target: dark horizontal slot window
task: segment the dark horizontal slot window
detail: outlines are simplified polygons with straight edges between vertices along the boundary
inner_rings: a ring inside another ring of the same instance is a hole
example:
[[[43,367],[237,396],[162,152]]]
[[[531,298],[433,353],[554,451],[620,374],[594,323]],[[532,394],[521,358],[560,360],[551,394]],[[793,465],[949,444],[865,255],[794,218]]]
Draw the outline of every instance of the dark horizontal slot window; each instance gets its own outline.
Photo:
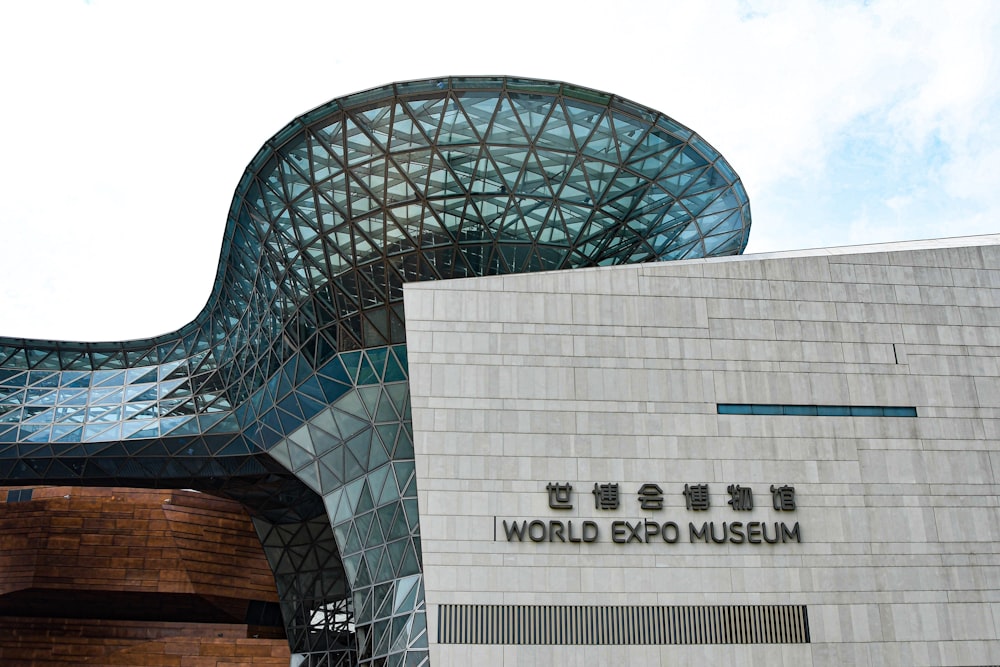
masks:
[[[7,503],[31,501],[33,489],[17,489],[15,490],[9,490],[7,494]]]
[[[716,405],[718,414],[735,415],[771,415],[804,416],[905,417],[917,417],[916,407],[902,406],[848,406],[826,405],[792,405],[770,404],[725,404],[721,403]]]

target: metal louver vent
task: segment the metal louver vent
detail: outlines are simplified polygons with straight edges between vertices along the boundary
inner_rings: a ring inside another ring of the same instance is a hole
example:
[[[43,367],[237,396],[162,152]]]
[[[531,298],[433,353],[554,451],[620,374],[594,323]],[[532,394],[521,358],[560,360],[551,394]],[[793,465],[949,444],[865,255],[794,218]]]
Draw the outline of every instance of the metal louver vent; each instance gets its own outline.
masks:
[[[635,606],[440,605],[438,612],[438,642],[446,644],[576,645],[685,644],[769,644],[810,642],[807,608],[803,605]]]

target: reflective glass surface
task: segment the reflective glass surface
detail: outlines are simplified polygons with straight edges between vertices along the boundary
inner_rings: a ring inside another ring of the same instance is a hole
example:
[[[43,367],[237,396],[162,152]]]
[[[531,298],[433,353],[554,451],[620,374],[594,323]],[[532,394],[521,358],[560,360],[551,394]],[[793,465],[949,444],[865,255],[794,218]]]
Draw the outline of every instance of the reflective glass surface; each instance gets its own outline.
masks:
[[[250,509],[276,577],[291,647],[310,664],[424,664],[427,660],[420,541],[409,407],[402,286],[405,282],[736,254],[745,248],[750,225],[748,199],[733,169],[699,136],[658,112],[608,94],[562,83],[500,77],[461,77],[393,84],[332,101],[294,120],[265,144],[244,173],[233,199],[213,295],[197,319],[172,335],[119,343],[83,343],[0,339],[0,482],[190,487],[237,498]],[[154,266],[152,281],[174,269]]]
[[[736,415],[771,415],[804,416],[901,417],[917,417],[917,409],[912,406],[848,406],[826,405],[791,405],[769,404],[717,404],[717,414]]]

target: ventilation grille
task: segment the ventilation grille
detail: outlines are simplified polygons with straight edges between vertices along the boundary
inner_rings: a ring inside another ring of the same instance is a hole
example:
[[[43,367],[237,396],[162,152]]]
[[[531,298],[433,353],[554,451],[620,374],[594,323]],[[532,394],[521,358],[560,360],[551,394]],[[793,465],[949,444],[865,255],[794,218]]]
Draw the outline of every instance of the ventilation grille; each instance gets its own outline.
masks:
[[[650,606],[541,606],[519,605],[440,605],[438,611],[438,642],[445,644],[575,645],[690,644],[788,644],[810,642],[807,610],[805,605]]]

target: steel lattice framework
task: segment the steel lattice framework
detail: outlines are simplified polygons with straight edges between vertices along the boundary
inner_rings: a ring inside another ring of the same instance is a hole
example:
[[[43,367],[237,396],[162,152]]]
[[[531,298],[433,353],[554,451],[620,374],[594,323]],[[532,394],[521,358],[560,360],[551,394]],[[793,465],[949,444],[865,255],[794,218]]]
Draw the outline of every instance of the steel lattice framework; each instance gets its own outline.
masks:
[[[235,191],[213,294],[196,320],[173,334],[119,343],[78,343],[0,338],[0,483],[189,487],[238,499],[250,510],[277,581],[290,647],[310,665],[370,664],[417,665],[428,662],[417,500],[409,406],[402,286],[405,282],[735,254],[744,249],[751,221],[748,200],[737,176],[718,153],[693,132],[655,111],[611,95],[562,83],[500,77],[434,79],[390,85],[338,99],[301,116],[268,141],[248,167]]]

